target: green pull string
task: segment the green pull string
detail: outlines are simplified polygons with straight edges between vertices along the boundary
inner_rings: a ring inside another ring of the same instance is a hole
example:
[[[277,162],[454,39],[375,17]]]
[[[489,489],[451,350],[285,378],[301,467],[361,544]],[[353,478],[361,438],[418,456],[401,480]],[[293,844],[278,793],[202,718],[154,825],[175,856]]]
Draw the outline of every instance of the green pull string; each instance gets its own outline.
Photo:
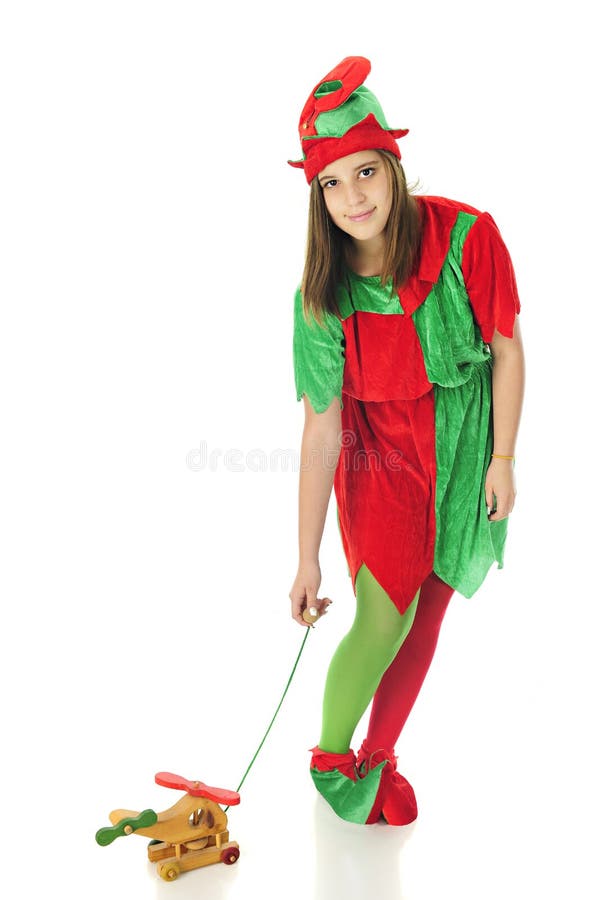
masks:
[[[259,753],[277,716],[290,685],[305,645],[311,627],[307,627],[301,646],[286,686],[280,701],[265,734],[248,767],[241,781],[236,790],[238,792],[243,784]],[[225,812],[231,807],[227,806]]]

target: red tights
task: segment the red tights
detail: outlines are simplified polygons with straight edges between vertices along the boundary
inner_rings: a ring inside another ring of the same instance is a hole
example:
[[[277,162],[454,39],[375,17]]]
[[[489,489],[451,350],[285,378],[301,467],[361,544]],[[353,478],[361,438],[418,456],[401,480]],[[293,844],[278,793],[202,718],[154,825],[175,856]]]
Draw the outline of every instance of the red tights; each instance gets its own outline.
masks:
[[[392,751],[417,698],[432,660],[437,643],[441,624],[454,589],[439,578],[433,571],[422,585],[414,621],[409,633],[393,661],[384,674],[373,698],[368,731],[363,747],[371,752],[380,748]]]

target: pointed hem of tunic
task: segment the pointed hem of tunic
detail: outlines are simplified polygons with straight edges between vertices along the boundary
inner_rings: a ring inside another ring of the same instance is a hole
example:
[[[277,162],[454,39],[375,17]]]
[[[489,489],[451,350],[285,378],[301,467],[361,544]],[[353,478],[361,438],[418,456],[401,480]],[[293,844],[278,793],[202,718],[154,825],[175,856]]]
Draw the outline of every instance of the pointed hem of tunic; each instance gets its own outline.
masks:
[[[356,580],[362,566],[365,566],[379,586],[387,595],[398,611],[402,615],[407,611],[425,580],[433,570],[431,565],[426,574],[417,576],[415,580],[414,591],[409,587],[407,591],[399,592],[392,588],[386,587],[387,577],[378,576],[377,571],[377,565],[373,566],[369,565],[366,560],[361,560],[354,572],[350,574],[354,596],[356,597]]]

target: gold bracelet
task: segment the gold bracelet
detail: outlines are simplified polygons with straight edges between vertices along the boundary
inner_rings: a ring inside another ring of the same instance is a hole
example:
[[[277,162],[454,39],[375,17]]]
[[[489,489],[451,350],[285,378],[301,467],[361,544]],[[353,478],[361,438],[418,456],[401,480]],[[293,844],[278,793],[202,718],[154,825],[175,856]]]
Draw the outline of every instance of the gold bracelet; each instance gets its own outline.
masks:
[[[516,458],[513,456],[506,456],[492,453],[492,458],[499,458],[504,459],[513,460]]]

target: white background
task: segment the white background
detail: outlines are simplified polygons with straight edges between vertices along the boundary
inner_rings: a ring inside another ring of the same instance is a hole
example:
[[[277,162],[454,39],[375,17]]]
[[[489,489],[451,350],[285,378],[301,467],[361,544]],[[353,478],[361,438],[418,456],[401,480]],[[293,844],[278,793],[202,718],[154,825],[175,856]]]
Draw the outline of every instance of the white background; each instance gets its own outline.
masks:
[[[468,2],[247,4],[118,0],[36,3],[4,2],[0,22],[2,233],[1,422],[2,532],[2,793],[3,881],[12,897],[174,897],[399,898],[403,900],[598,897],[597,652],[597,524],[594,475],[597,462],[597,108],[594,34],[586,3]],[[165,769],[235,790],[280,700],[304,633],[289,617],[289,592],[297,566],[297,465],[304,411],[295,398],[291,350],[293,293],[302,271],[307,195],[304,174],[285,165],[300,154],[296,123],[309,90],[345,55],[365,55],[373,62],[369,81],[392,127],[411,128],[400,144],[407,176],[425,193],[448,195],[493,213],[514,259],[522,303],[521,324],[527,358],[527,392],[517,450],[517,503],[510,522],[504,570],[493,569],[475,598],[453,597],[431,673],[398,748],[401,768],[416,787],[421,816],[409,829],[352,826],[336,818],[315,792],[308,773],[309,749],[318,741],[323,680],[332,653],[352,620],[353,598],[331,504],[322,547],[322,590],[335,604],[311,634],[281,713],[229,816],[231,837],[242,847],[238,865],[208,867],[167,886],[145,859],[145,840],[137,835],[100,849],[93,838],[114,807],[167,809],[180,795],[154,785],[154,772]]]

